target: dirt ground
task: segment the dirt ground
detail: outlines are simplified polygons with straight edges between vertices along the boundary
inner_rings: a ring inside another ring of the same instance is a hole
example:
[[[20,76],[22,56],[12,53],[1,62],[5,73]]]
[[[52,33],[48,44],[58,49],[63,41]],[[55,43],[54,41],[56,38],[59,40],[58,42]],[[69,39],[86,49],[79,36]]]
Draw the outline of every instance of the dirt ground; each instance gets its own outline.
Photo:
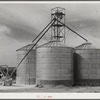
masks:
[[[33,93],[31,92],[36,93],[40,92],[43,93],[41,92],[45,93],[43,92],[50,93],[54,92],[59,93],[100,93],[100,86],[96,86],[92,87],[86,86],[82,87],[78,86],[72,87],[58,86],[54,88],[38,88],[32,85],[30,86],[25,86],[17,85],[14,85],[10,86],[0,86],[0,92],[2,93],[6,93],[4,92],[9,93],[17,93],[21,92],[26,93],[31,93],[29,92]]]

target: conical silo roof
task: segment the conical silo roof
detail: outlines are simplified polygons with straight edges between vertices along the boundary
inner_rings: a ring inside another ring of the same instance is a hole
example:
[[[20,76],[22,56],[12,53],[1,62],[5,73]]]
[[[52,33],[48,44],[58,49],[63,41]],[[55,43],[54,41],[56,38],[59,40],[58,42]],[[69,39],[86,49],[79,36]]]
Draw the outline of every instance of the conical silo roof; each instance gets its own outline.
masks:
[[[16,51],[27,50],[31,49],[34,44],[29,44],[27,45],[16,50]],[[36,46],[33,48],[34,49]]]
[[[65,44],[64,44],[59,41],[50,41],[40,46],[38,46],[38,48],[43,47],[41,48],[45,47],[49,48],[50,47],[66,47]]]
[[[87,42],[85,43],[84,43],[74,48],[77,49],[98,49],[91,43]]]

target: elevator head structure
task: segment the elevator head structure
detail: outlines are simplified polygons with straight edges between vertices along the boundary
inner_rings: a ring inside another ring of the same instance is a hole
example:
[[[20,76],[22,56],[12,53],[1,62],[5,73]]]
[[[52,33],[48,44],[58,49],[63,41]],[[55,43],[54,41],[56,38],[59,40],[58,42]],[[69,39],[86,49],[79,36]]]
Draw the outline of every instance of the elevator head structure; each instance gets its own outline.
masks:
[[[58,20],[51,26],[51,40],[61,41],[66,42],[64,41],[65,39],[65,26],[63,25],[64,23],[65,24],[65,9],[60,7],[56,7],[56,8],[51,9],[51,20],[56,19]],[[62,24],[60,22],[61,22],[63,23],[63,24]],[[58,21],[59,21],[61,21],[59,22]]]

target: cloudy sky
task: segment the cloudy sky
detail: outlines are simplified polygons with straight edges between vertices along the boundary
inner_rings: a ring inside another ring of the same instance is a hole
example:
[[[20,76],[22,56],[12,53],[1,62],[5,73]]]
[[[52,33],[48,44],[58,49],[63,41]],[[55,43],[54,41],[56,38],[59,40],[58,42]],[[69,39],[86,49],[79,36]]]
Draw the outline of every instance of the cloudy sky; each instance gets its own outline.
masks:
[[[100,46],[100,3],[69,3],[65,2],[67,3],[17,3],[2,4],[0,2],[0,48],[0,64],[6,64],[10,66],[16,66],[16,49],[17,49],[28,44],[32,42],[32,41],[36,36],[50,21],[50,14],[51,14],[50,10],[55,7],[61,7],[66,9],[66,25],[67,25],[74,30],[94,44],[95,46],[100,47],[99,44]],[[66,41],[66,45],[72,46],[74,47],[81,44],[82,43],[86,42],[85,41],[78,37],[78,36],[71,32],[66,29],[67,38]],[[48,32],[46,36],[43,39],[43,41],[47,41],[50,36],[50,32]]]

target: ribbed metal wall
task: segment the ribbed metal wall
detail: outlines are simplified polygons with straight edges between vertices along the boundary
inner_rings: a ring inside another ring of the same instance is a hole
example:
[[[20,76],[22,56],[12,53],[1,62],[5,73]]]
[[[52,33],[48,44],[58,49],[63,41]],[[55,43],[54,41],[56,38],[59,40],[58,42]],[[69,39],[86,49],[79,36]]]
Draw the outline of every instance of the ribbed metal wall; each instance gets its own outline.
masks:
[[[86,48],[88,49],[76,49],[75,51],[76,53],[74,55],[74,65],[75,63],[74,68],[75,84],[78,85],[100,85],[100,49]]]
[[[32,50],[24,60],[18,68],[17,71],[16,83],[18,84],[29,85],[35,84],[36,78],[36,50]],[[28,51],[27,49],[20,49],[22,50],[18,50],[17,53],[17,62],[18,64],[25,55]]]
[[[37,57],[36,62],[36,83],[40,83],[45,86],[53,87],[58,85],[62,85],[61,84],[66,86],[73,85],[73,49],[69,47],[39,47],[41,48],[37,48],[36,55],[36,59]]]

